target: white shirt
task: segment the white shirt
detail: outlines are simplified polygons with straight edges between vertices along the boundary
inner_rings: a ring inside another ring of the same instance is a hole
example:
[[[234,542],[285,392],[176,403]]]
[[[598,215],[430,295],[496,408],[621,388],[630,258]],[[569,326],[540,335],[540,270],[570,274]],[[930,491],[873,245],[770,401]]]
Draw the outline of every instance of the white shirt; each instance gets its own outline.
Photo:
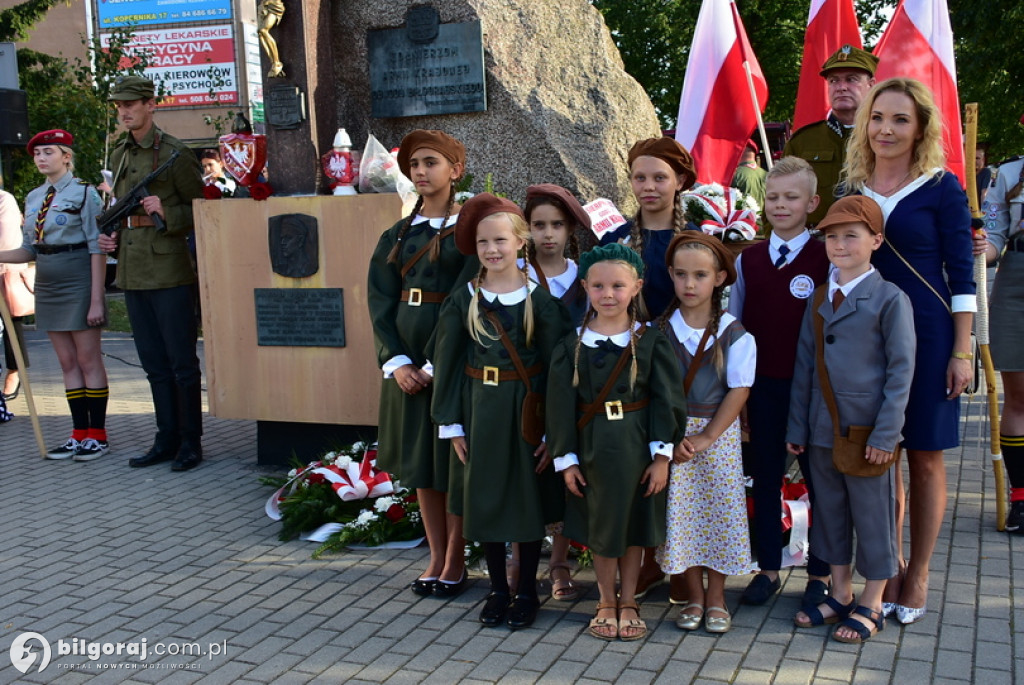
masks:
[[[753,385],[756,367],[756,344],[752,335],[747,332],[730,345],[726,365],[726,384],[728,388],[749,387]],[[691,328],[684,320],[678,308],[669,319],[670,326],[677,339],[691,354],[695,354],[705,330]],[[716,336],[722,336],[729,324],[737,319],[726,311],[722,314]],[[710,349],[715,341],[715,337],[709,337],[704,350]]]
[[[793,262],[803,248],[811,239],[810,234],[805,228],[802,233],[787,242],[773,232],[769,239],[769,258],[774,265],[781,255],[779,249],[783,244],[789,248],[784,266]],[[741,267],[742,253],[736,258],[735,265],[737,278],[730,288],[729,300],[727,309],[729,313],[738,318],[742,313],[745,296],[745,281]]]

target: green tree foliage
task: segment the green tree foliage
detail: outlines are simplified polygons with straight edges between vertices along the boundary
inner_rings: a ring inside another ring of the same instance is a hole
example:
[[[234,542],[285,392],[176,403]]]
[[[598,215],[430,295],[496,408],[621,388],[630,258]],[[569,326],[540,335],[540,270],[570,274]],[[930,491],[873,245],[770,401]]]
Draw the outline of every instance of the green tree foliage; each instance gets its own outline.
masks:
[[[45,16],[50,9],[58,4],[71,5],[70,0],[28,0],[1,12],[0,13],[0,42],[6,42],[23,41],[28,39],[28,31]]]

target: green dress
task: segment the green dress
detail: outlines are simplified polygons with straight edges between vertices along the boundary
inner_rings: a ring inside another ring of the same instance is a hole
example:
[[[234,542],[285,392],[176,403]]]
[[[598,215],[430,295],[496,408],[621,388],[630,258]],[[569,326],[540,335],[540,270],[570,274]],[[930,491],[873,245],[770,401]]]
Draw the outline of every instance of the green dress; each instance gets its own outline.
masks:
[[[490,385],[465,374],[466,365],[477,370],[489,366],[508,372],[516,369],[500,340],[477,343],[466,328],[469,308],[487,306],[494,309],[527,370],[539,364],[543,370],[530,378],[532,391],[544,392],[552,347],[571,329],[568,312],[560,301],[532,283],[530,294],[535,331],[531,347],[526,347],[524,324],[525,305],[524,290],[500,295],[491,304],[476,304],[468,284],[463,284],[444,302],[437,331],[435,354],[435,389],[432,410],[433,420],[440,426],[462,424],[469,450],[463,480],[464,494],[458,498],[453,485],[448,504],[451,513],[463,515],[465,538],[481,542],[531,542],[543,538],[545,524],[562,520],[564,496],[560,478],[550,465],[541,475],[536,474],[537,458],[533,454],[537,447],[524,441],[521,434],[521,409],[526,387],[517,377]],[[490,322],[484,319],[485,330],[493,332]]]
[[[452,235],[442,239],[440,259],[431,263],[428,254],[419,259],[403,279],[400,272],[403,264],[432,239],[436,232],[426,221],[409,228],[403,241],[404,246],[396,264],[388,264],[387,259],[405,218],[383,233],[373,254],[369,268],[367,297],[379,367],[400,354],[407,357],[420,368],[431,358],[430,345],[441,307],[440,303],[422,302],[418,307],[399,300],[404,289],[419,288],[424,292],[450,293],[456,283],[463,284],[478,268],[477,258],[464,256],[456,249]],[[382,383],[378,422],[378,467],[396,475],[406,487],[448,491],[450,474],[449,441],[438,439],[436,428],[430,420],[431,386],[414,395],[405,394],[392,377]]]
[[[644,471],[652,462],[649,442],[675,443],[685,435],[686,411],[679,368],[669,340],[656,328],[647,328],[637,342],[636,354],[638,365],[635,386],[630,388],[630,363],[623,369],[605,401],[620,400],[624,405],[648,399],[647,407],[624,413],[621,420],[609,420],[602,410],[579,432],[575,424],[582,414],[577,405],[594,401],[607,381],[623,349],[606,340],[600,340],[601,347],[579,346],[579,386],[572,385],[577,335],[568,335],[556,346],[549,375],[547,424],[549,452],[558,458],[575,452],[586,484],[583,499],[567,492],[564,535],[591,548],[595,554],[610,558],[621,558],[630,546],[654,547],[664,542],[666,531],[666,491],[645,498],[646,485],[640,483]]]

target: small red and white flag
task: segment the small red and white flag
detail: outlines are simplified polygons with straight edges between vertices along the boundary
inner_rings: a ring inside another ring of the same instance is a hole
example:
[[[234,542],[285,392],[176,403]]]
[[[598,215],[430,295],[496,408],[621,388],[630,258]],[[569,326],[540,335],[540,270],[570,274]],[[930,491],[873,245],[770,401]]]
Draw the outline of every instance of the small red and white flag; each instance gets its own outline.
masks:
[[[956,79],[953,37],[946,0],[902,0],[874,51],[880,61],[876,73],[876,81],[894,77],[914,78],[924,83],[931,91],[936,103],[942,114],[944,127],[943,138],[947,168],[958,176],[963,186],[965,170],[963,155],[961,118]]]
[[[751,48],[734,3],[730,0],[703,0],[697,22],[684,81],[675,138],[693,155],[699,183],[718,183],[728,187],[747,141],[756,127],[759,113],[763,113],[768,97],[767,83]],[[744,66],[745,62],[749,67],[756,95],[756,109]]]
[[[793,122],[794,130],[815,122],[825,119],[830,108],[827,84],[820,74],[821,67],[830,56],[845,45],[863,48],[861,35],[852,0],[812,0],[808,18],[798,90]]]

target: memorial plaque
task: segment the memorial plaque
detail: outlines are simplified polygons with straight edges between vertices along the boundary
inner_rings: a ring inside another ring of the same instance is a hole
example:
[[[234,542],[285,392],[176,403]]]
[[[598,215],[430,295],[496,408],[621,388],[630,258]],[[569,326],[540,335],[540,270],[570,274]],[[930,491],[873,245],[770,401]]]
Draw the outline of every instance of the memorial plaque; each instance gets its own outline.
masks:
[[[266,121],[270,125],[279,129],[295,129],[306,118],[305,105],[303,95],[300,89],[294,85],[285,84],[272,86],[266,91],[264,104]]]
[[[378,118],[401,117],[485,111],[487,107],[482,35],[480,21],[439,24],[436,39],[428,42],[415,42],[409,38],[411,33],[421,38],[423,31],[410,31],[405,28],[368,31],[372,110],[372,116]]]
[[[345,347],[343,288],[255,288],[254,293],[258,346]]]

